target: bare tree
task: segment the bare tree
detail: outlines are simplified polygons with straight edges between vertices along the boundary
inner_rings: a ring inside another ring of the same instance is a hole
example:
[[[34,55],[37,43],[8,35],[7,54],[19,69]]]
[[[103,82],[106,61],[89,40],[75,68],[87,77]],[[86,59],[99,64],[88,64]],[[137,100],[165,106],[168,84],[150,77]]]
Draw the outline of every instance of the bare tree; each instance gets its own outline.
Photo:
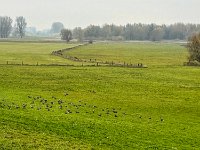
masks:
[[[15,29],[16,27],[16,32],[18,33],[21,38],[25,36],[25,31],[27,24],[25,18],[22,16],[18,17],[16,19],[16,25]]]
[[[68,43],[72,38],[72,34],[71,30],[66,29],[62,29],[60,35],[61,35],[61,39],[64,40],[66,40]]]
[[[73,37],[75,38],[80,42],[84,41],[83,40],[84,33],[82,29],[80,28],[82,27],[76,27],[73,31]]]
[[[0,15],[0,37],[3,38],[8,38],[9,34],[10,35],[12,28],[12,19],[11,18],[6,16],[5,17],[1,17]]]

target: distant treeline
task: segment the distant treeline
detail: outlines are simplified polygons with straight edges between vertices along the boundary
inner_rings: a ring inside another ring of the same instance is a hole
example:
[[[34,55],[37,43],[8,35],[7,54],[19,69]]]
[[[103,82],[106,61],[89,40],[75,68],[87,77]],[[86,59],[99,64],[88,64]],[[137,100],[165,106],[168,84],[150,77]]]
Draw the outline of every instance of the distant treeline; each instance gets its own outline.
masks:
[[[73,31],[73,38],[80,40],[84,39],[87,40],[148,40],[152,41],[169,40],[185,40],[192,35],[196,33],[200,32],[200,24],[188,24],[178,23],[170,25],[164,25],[148,24],[144,24],[138,23],[140,24],[128,24],[124,26],[119,26],[112,24],[111,25],[107,24],[102,26],[91,25],[89,26],[84,29],[79,28],[75,28]]]
[[[169,25],[146,24],[138,23],[139,24],[127,24],[123,26],[121,25],[110,24],[106,24],[102,26],[96,25],[91,25],[85,28],[77,27],[71,31],[70,36],[72,33],[72,38],[79,41],[90,40],[116,40],[114,41],[121,40],[142,40],[140,41],[147,40],[153,41],[168,40],[187,40],[191,36],[196,33],[200,33],[200,24],[189,24],[177,23]],[[37,31],[35,27],[26,27],[27,24],[25,19],[23,16],[17,17],[15,21],[14,26],[12,26],[13,21],[10,17],[6,16],[0,16],[0,38],[7,38],[11,36],[14,37],[21,37],[25,36],[25,32],[29,36],[35,36],[56,37],[61,36],[61,30],[65,28],[61,22],[54,22],[51,27],[51,29],[47,29],[42,31]]]

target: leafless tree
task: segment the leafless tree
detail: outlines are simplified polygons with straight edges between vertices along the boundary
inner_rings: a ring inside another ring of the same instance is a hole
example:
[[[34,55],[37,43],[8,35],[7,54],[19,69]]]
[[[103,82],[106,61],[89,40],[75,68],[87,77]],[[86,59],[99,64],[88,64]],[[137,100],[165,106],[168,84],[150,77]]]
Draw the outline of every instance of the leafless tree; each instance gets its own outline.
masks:
[[[21,39],[22,38],[25,36],[25,31],[27,24],[25,18],[22,16],[20,16],[16,18],[16,31],[19,35]]]
[[[72,34],[71,30],[66,29],[62,29],[60,35],[61,35],[61,39],[64,40],[66,40],[68,43],[72,38]]]
[[[3,38],[8,38],[9,34],[10,35],[12,28],[12,19],[11,18],[6,16],[5,17],[1,17],[0,15],[0,37]]]
[[[84,33],[82,29],[80,28],[82,27],[76,27],[73,31],[73,37],[75,38],[80,42],[84,41],[83,40]]]

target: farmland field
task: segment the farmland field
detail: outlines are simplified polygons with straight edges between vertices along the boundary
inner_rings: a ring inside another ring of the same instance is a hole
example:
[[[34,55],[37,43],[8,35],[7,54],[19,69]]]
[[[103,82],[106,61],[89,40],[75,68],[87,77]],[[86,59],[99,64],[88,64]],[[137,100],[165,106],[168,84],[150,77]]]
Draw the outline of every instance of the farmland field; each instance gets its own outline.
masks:
[[[83,47],[80,48],[73,51],[68,51],[64,53],[67,55],[74,56],[87,61],[91,59],[94,60],[101,62],[101,61],[105,62],[106,61],[110,62],[112,61],[116,63],[123,63],[125,62],[130,64],[131,63],[135,64],[140,63],[146,64],[149,66],[169,66],[167,65],[174,66],[180,65],[182,66],[184,61],[187,61],[187,53],[186,49],[178,44],[160,43],[127,43],[122,43],[118,42],[120,43],[100,43]]]
[[[55,50],[72,47],[76,45],[77,44],[73,44],[55,43],[36,43],[26,42],[22,43],[18,42],[1,42],[0,45],[0,54],[1,52],[0,59],[0,64],[6,64],[8,60],[8,63],[21,63],[22,61],[26,64],[34,65],[38,63],[37,62],[40,64],[67,64],[71,63],[69,64],[73,63],[66,60],[58,58],[60,57],[55,57],[51,55],[51,52]]]
[[[95,59],[98,61],[108,61],[134,63],[144,63],[149,68],[137,68],[81,66],[80,63],[72,61],[51,55],[52,50],[75,46],[77,44],[45,43],[15,43],[1,42],[0,47],[0,147],[2,149],[189,149],[200,149],[200,103],[199,99],[200,95],[200,71],[199,67],[191,67],[183,66],[183,62],[187,61],[187,52],[186,48],[177,44],[155,43],[99,43],[86,46],[64,53],[84,60]],[[36,62],[43,64],[72,64],[75,66],[34,66],[6,65],[7,61],[15,63],[19,63],[36,64]]]

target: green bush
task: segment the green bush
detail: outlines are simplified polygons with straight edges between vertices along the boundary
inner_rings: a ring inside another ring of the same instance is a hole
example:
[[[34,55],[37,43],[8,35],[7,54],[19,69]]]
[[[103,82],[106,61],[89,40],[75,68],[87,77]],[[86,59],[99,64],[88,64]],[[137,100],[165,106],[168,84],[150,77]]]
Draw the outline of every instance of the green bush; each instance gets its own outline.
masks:
[[[195,62],[200,62],[200,33],[198,34],[196,34],[189,38],[188,41],[187,48],[188,46],[189,56],[189,63],[193,63],[193,62],[197,63]]]

